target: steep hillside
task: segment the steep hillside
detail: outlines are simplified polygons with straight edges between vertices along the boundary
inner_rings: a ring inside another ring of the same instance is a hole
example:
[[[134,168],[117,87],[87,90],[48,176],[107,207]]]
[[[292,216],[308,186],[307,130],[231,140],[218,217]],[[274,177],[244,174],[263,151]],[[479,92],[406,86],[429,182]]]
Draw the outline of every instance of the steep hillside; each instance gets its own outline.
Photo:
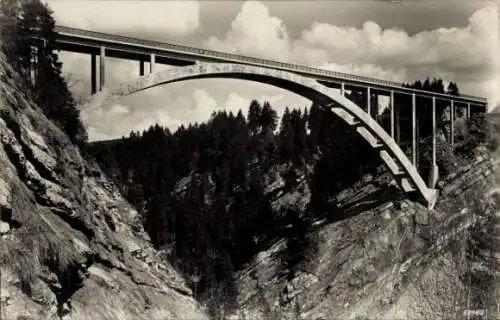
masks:
[[[384,175],[368,176],[337,196],[346,215],[339,221],[324,219],[313,223],[309,229],[301,232],[293,232],[270,243],[269,247],[259,253],[236,274],[237,307],[228,318],[237,319],[393,319],[499,319],[500,253],[497,248],[500,238],[500,217],[494,193],[499,182],[498,165],[500,157],[481,146],[469,160],[458,166],[454,172],[441,181],[441,198],[435,210],[429,210],[415,202],[398,199],[398,191],[383,186]],[[298,203],[308,203],[308,193],[279,192],[279,182],[269,192],[280,194],[274,201],[282,206],[294,206]]]
[[[1,319],[12,320],[21,319],[201,319],[205,317],[182,278],[152,247],[138,220],[137,213],[119,194],[112,184],[104,178],[98,168],[84,161],[78,151],[58,128],[46,119],[18,85],[13,72],[6,64],[4,57],[0,56],[0,216]]]
[[[495,312],[496,264],[494,246],[496,242],[497,205],[489,193],[498,183],[496,168],[498,155],[492,152],[497,146],[498,124],[490,125],[484,116],[455,120],[455,150],[444,138],[451,129],[444,113],[438,132],[438,165],[442,174],[439,186],[441,197],[435,210],[429,210],[402,193],[367,147],[325,111],[313,105],[310,110],[285,112],[278,134],[270,105],[262,108],[254,100],[247,115],[216,112],[206,123],[190,125],[173,133],[157,125],[142,133],[132,133],[129,138],[91,145],[92,153],[130,201],[138,207],[146,229],[154,241],[185,276],[198,299],[207,305],[212,316],[244,319],[297,318],[315,319],[352,318],[384,319],[389,318],[460,318],[475,314],[490,315]],[[428,139],[422,143],[419,161],[423,172],[430,159],[430,145]]]

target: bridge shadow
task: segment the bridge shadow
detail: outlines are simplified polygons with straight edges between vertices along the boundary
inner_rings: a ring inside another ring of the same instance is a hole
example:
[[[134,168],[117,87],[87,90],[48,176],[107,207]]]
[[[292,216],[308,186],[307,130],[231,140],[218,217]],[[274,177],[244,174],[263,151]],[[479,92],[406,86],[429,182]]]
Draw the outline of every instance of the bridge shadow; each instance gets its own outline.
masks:
[[[302,214],[293,210],[288,210],[282,225],[277,235],[287,239],[288,245],[284,256],[284,260],[289,281],[296,272],[310,267],[306,266],[314,256],[318,249],[317,236],[316,232],[322,228],[328,225],[352,218],[358,215],[371,210],[375,210],[386,204],[408,198],[407,194],[405,195],[402,190],[395,186],[383,185],[378,185],[376,189],[368,192],[361,190],[365,193],[360,198],[358,193],[354,193],[341,205],[337,205],[335,201],[331,201],[323,214],[313,214],[307,210]],[[279,238],[274,238],[270,242],[274,243]]]
[[[363,197],[351,200],[340,206],[337,206],[333,203],[323,217],[317,217],[309,222],[310,227],[308,228],[308,232],[313,232],[327,225],[349,219],[368,211],[377,209],[379,207],[392,202],[400,201],[404,199],[408,199],[408,194],[405,195],[397,186],[386,186],[374,191],[366,194]]]
[[[366,211],[374,209],[384,204],[395,201],[401,200],[408,197],[407,195],[405,196],[401,190],[395,186],[387,186],[367,194],[362,198],[347,202],[345,205],[341,206],[338,210],[338,215],[334,217],[335,221],[343,220],[349,218]]]

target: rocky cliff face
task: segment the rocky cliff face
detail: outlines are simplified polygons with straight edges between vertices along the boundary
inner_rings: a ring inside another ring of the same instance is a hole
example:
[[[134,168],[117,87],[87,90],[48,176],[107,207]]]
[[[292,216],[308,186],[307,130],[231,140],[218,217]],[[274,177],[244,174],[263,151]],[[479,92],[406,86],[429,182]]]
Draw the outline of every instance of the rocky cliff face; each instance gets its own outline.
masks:
[[[418,203],[401,199],[397,190],[386,187],[386,175],[364,177],[360,182],[337,196],[345,208],[346,216],[335,222],[325,220],[315,222],[313,229],[300,236],[278,239],[236,275],[239,293],[237,299],[239,308],[227,317],[234,319],[266,319],[270,318],[299,319],[499,319],[500,258],[498,249],[500,217],[494,195],[499,180],[497,170],[499,157],[480,147],[473,159],[457,167],[454,173],[440,182],[441,198],[435,210],[428,210]],[[297,194],[282,194],[275,203],[284,206],[307,202],[308,193]],[[303,257],[298,261],[289,258],[298,256]],[[273,188],[279,188],[278,182]]]
[[[125,202],[114,187],[101,174],[99,169],[86,162],[64,134],[42,115],[15,81],[15,76],[0,55],[0,194],[0,216],[1,319],[188,319],[204,319],[205,315],[180,276],[152,247],[147,236],[141,228],[136,211]]]
[[[413,201],[403,200],[396,188],[387,188],[388,175],[366,176],[357,184],[337,196],[344,209],[344,215],[315,221],[307,232],[290,231],[288,236],[274,240],[235,276],[238,292],[236,309],[223,315],[228,319],[421,319],[500,318],[499,251],[500,216],[497,212],[500,178],[496,172],[499,156],[480,149],[469,164],[461,166],[441,183],[441,198],[435,210],[430,211]],[[203,319],[207,318],[182,278],[171,266],[163,255],[154,249],[140,226],[138,215],[123,199],[98,169],[85,161],[63,133],[50,123],[16,84],[15,77],[0,57],[0,261],[0,319]],[[288,206],[302,212],[309,201],[310,193],[304,175],[297,180],[298,186],[291,191],[284,191],[284,182],[277,177],[271,180],[266,191],[276,196],[272,205],[275,211]]]

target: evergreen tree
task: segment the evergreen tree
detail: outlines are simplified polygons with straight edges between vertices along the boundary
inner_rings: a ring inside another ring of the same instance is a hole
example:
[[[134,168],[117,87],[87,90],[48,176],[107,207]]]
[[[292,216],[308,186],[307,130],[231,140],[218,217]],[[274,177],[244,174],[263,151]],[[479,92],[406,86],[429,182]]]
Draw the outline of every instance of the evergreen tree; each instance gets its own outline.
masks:
[[[443,82],[442,79],[436,79],[436,78],[432,80],[431,87],[431,91],[437,93],[445,93],[444,88]]]
[[[428,79],[427,77],[422,86],[423,91],[424,90],[427,91],[431,91],[431,85],[429,77]],[[412,87],[414,86],[409,86]]]
[[[262,111],[262,107],[258,101],[254,99],[255,100],[252,100],[250,104],[247,119],[248,117],[248,126],[249,130],[252,135],[255,135],[259,133],[260,125],[260,120]]]
[[[459,92],[457,84],[453,82],[450,82],[448,85],[446,92],[447,94],[456,95],[458,96],[459,94]]]
[[[417,80],[414,84],[414,88],[417,89],[421,90],[423,89],[423,85],[421,81],[419,80]]]
[[[291,119],[293,131],[293,147],[294,145],[293,157],[292,159],[295,165],[300,165],[307,157],[308,153],[307,142],[306,123],[306,119],[302,115],[300,110],[296,109],[291,112]]]
[[[279,136],[279,145],[280,159],[284,162],[288,162],[292,158],[294,150],[293,139],[293,131],[292,120],[290,111],[288,107],[286,107],[281,120]]]
[[[276,128],[277,124],[277,114],[275,110],[273,109],[268,101],[265,101],[263,105],[259,119],[259,123],[263,131],[267,133],[269,131],[273,132]]]
[[[55,51],[55,22],[52,16],[52,11],[39,0],[27,0],[17,1],[9,0],[2,3],[0,8],[2,12],[9,20],[2,30],[2,50],[5,54],[8,61],[17,72],[23,76],[26,85],[30,90],[35,101],[42,109],[47,117],[52,120],[68,134],[72,141],[80,145],[86,142],[87,135],[66,82],[60,73],[62,65]],[[32,59],[36,59],[35,84],[31,83]]]
[[[308,140],[308,145],[310,154],[315,154],[318,152],[319,138],[320,133],[321,113],[321,107],[315,104],[313,104],[310,109],[307,125],[309,131]]]

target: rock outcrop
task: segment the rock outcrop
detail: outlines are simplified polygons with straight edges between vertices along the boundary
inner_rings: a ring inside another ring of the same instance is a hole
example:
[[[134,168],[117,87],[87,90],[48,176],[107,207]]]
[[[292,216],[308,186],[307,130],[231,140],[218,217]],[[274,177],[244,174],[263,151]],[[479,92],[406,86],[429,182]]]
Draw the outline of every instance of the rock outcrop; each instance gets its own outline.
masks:
[[[148,237],[142,229],[137,212],[121,197],[115,187],[102,176],[100,170],[84,160],[77,149],[61,131],[44,116],[39,108],[33,104],[15,79],[15,75],[0,55],[0,195],[0,220],[1,319],[11,320],[22,319],[205,319],[205,315],[182,278],[151,245]]]
[[[230,315],[231,319],[411,319],[474,319],[499,318],[499,255],[492,243],[499,240],[497,205],[493,196],[498,176],[498,156],[481,147],[467,165],[458,165],[453,174],[444,178],[440,185],[441,198],[435,210],[427,210],[424,206],[404,198],[396,189],[387,188],[387,175],[367,176],[352,187],[339,194],[337,201],[344,206],[344,216],[315,222],[312,230],[302,235],[302,245],[297,246],[297,238],[279,238],[266,250],[261,252],[235,276],[239,293],[237,300],[238,309]],[[296,197],[284,194],[276,202],[285,207],[292,197],[291,205],[304,202]],[[296,255],[303,257],[302,261],[291,263],[288,257]]]

